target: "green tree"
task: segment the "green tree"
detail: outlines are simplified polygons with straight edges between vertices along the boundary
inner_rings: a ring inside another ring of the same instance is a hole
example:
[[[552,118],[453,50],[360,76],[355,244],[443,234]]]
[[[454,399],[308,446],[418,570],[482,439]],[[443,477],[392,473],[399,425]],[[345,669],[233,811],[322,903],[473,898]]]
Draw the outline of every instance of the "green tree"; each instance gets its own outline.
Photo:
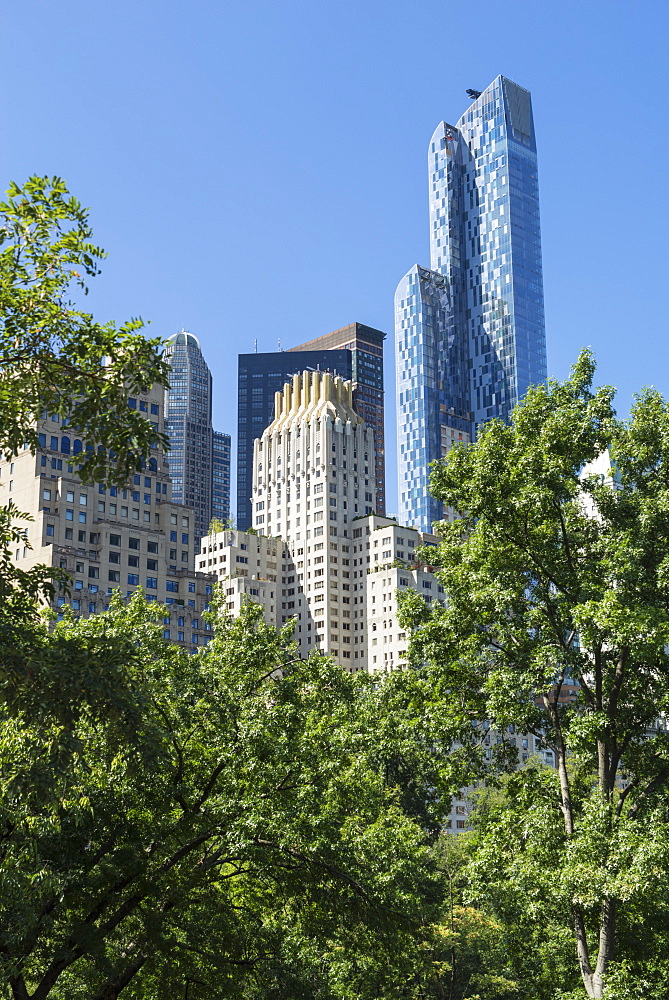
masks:
[[[87,211],[72,197],[61,179],[34,176],[21,187],[12,183],[6,201],[0,203],[0,448],[8,458],[27,445],[34,449],[38,443],[35,425],[43,411],[60,414],[95,449],[82,453],[81,478],[125,482],[149,454],[152,443],[166,445],[166,438],[157,436],[149,420],[127,407],[127,397],[156,383],[167,386],[167,368],[159,354],[159,339],[148,340],[139,332],[143,322],[134,319],[117,328],[113,323],[100,324],[73,302],[74,293],[86,294],[86,281],[97,274],[104,252],[92,242]]]
[[[235,621],[218,612],[215,638],[195,657],[162,640],[161,613],[137,594],[127,607],[116,599],[108,612],[82,621],[70,616],[52,625],[0,614],[0,707],[0,970],[11,1000],[144,998],[181,996],[188,980],[190,997],[392,998],[408,997],[423,975],[425,956],[416,946],[435,915],[440,893],[428,844],[448,803],[437,791],[462,781],[447,752],[454,738],[440,719],[422,721],[414,710],[431,693],[411,672],[377,685],[367,676],[354,677],[322,657],[296,661],[290,626],[280,633],[263,623],[261,609],[249,602]],[[409,794],[398,784],[397,775],[412,776]]]
[[[535,787],[532,771],[519,772],[514,814],[505,811],[487,843],[488,861],[503,890],[540,896],[571,930],[583,986],[589,997],[602,997],[615,959],[623,959],[620,931],[669,871],[668,802],[669,740],[663,720],[669,703],[669,409],[658,393],[648,389],[637,398],[629,422],[616,420],[609,386],[593,391],[594,362],[585,351],[567,380],[534,387],[513,414],[510,427],[495,421],[483,428],[475,445],[456,447],[432,473],[433,494],[463,514],[457,522],[442,526],[438,563],[449,600],[448,607],[428,613],[418,598],[408,599],[404,620],[414,631],[412,654],[451,672],[450,699],[460,699],[493,723],[503,742],[510,724],[544,739],[556,756],[555,780],[544,782],[539,801],[519,789]],[[615,471],[615,484],[589,472],[588,464],[607,456]]]

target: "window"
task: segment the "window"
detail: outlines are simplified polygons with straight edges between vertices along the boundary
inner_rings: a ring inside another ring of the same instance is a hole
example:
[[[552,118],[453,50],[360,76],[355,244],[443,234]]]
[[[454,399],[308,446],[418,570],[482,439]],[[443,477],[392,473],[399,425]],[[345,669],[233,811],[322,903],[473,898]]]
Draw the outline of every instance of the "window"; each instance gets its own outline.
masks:
[[[68,490],[66,493],[66,498],[67,502],[74,502],[74,492]]]
[[[47,523],[46,528],[46,535],[49,536],[54,536],[55,530],[54,524],[51,524]]]
[[[113,564],[120,564],[120,553],[114,552],[109,552],[109,562]]]
[[[152,553],[158,554],[158,543],[154,541],[149,541],[147,544],[147,552]]]
[[[87,495],[85,494],[80,494],[79,497],[79,504],[83,506],[87,505]]]
[[[52,498],[52,493],[51,489],[44,489],[43,492],[43,499],[46,500],[50,501]]]
[[[109,582],[116,583],[120,582],[120,571],[114,571],[110,570],[108,573],[108,578]]]
[[[178,581],[172,580],[166,580],[166,591],[169,592],[178,593],[179,587]]]
[[[188,584],[188,592],[191,593],[195,593],[195,582],[193,581],[189,581]]]
[[[139,586],[139,574],[133,574],[129,573],[127,576],[127,584],[133,586]]]
[[[85,512],[80,511],[78,514],[78,521],[81,523],[86,523],[87,519],[87,516]]]
[[[133,555],[128,555],[128,566],[135,567],[139,567],[139,556]]]
[[[170,542],[177,542],[177,532],[175,531],[170,531]]]
[[[147,577],[146,580],[146,589],[157,589],[157,578]]]
[[[189,537],[188,533],[182,533],[182,544],[184,545],[188,545],[189,543]]]
[[[134,537],[130,536],[128,544],[130,549],[136,550],[140,550],[140,540],[138,537]]]
[[[110,533],[109,540],[110,545],[117,546],[121,546],[121,535],[117,534]]]
[[[88,579],[99,579],[99,568],[97,567],[89,566],[88,571]]]
[[[72,521],[74,516],[74,512],[70,509],[66,509],[66,520]]]

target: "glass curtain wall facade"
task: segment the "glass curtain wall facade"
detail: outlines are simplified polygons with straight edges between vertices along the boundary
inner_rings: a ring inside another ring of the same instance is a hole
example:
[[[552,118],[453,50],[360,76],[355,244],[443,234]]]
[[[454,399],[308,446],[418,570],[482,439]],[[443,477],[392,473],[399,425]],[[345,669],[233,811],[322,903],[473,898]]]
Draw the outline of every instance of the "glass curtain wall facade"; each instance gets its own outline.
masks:
[[[230,514],[231,449],[231,438],[229,434],[213,431],[212,491],[212,504],[211,517],[219,520],[225,525],[229,524]]]
[[[433,134],[428,150],[431,269],[414,268],[399,282],[395,302],[398,426],[399,511],[401,520],[425,531],[445,513],[437,503],[425,499],[429,476],[428,462],[442,458],[454,441],[474,438],[478,426],[495,417],[506,421],[530,385],[546,379],[546,359],[536,146],[530,92],[501,76],[480,94],[454,126],[442,121]],[[423,439],[423,454],[416,443]],[[441,305],[435,305],[438,288]]]
[[[171,368],[170,387],[165,394],[165,427],[170,439],[169,463],[172,480],[172,496],[175,501],[193,508],[195,513],[194,531],[197,551],[200,539],[207,534],[212,510],[213,437],[212,422],[212,377],[202,353],[198,339],[190,333],[183,331],[167,339],[164,356]]]
[[[417,526],[429,525],[444,517],[443,505],[430,495],[427,488],[428,462],[446,453],[454,440],[469,442],[471,426],[467,374],[467,358],[462,336],[455,337],[457,326],[453,321],[453,303],[449,283],[443,275],[417,265],[401,280],[396,293],[397,414],[399,432],[398,465],[401,477],[400,522]]]

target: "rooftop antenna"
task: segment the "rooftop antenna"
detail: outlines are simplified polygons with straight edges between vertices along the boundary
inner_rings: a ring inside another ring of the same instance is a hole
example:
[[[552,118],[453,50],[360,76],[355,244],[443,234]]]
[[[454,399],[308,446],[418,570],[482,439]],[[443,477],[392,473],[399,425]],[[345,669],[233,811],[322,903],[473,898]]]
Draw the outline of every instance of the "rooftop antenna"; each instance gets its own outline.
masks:
[[[281,341],[279,337],[277,341],[278,346],[277,348],[278,352],[281,352]]]
[[[255,338],[254,341],[254,353],[257,354],[257,338]]]

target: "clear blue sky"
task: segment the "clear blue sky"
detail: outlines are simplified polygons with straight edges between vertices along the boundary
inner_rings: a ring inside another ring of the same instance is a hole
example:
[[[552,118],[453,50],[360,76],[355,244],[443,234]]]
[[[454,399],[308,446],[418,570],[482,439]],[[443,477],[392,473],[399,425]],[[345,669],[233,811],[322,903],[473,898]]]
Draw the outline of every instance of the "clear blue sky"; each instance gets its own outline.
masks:
[[[667,335],[668,149],[666,65],[668,6],[659,0],[531,0],[414,3],[409,0],[261,0],[257,2],[124,0],[102,3],[85,0],[23,0],[6,5],[2,16],[4,105],[0,184],[36,173],[59,174],[91,212],[97,239],[110,253],[88,299],[99,320],[142,315],[152,334],[166,336],[183,326],[199,336],[215,379],[215,425],[236,435],[236,353],[290,346],[356,320],[387,330],[387,438],[394,457],[393,292],[400,277],[415,262],[428,264],[426,147],[436,123],[456,120],[468,104],[465,88],[483,89],[499,72],[532,90],[539,156],[549,372],[562,378],[584,344],[595,348],[601,381],[619,386],[619,410],[627,412],[633,392],[650,383],[669,394]],[[394,462],[389,463],[389,509],[395,509]]]

